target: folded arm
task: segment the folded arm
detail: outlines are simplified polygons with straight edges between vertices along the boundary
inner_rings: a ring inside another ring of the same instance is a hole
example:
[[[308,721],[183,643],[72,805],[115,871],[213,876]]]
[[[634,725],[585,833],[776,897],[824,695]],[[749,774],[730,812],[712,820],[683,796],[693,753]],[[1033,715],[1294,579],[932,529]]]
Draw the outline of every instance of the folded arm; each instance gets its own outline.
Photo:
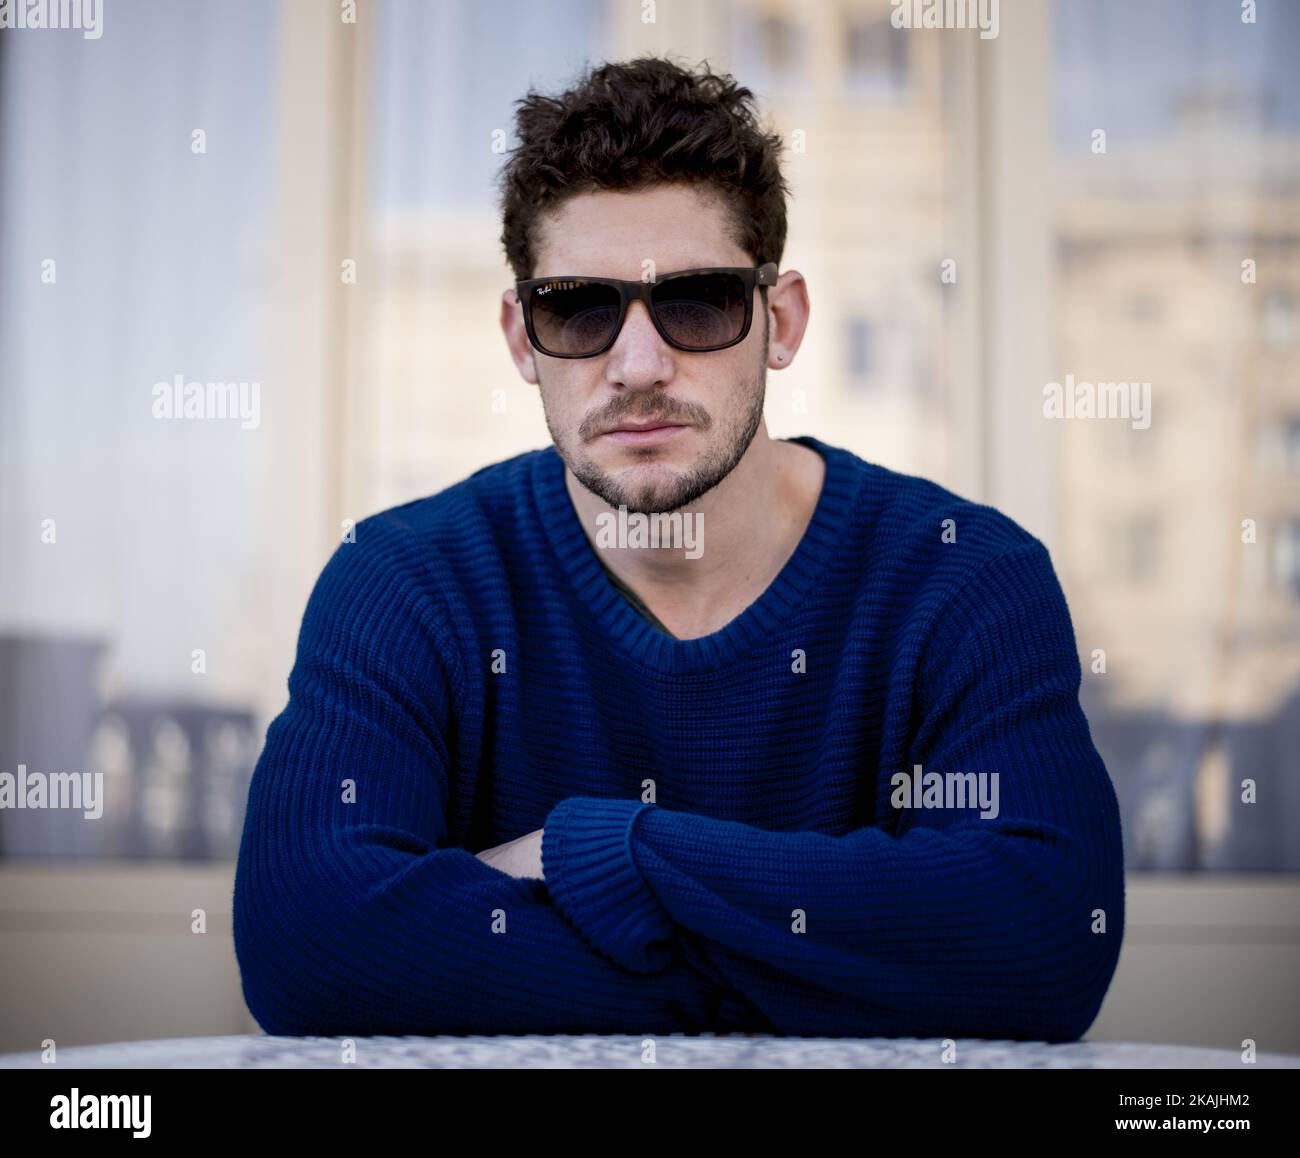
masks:
[[[443,744],[454,708],[455,661],[413,580],[360,544],[341,546],[318,581],[304,618],[287,708],[272,724],[252,780],[234,892],[234,938],[247,1006],[267,1033],[294,1035],[488,1033],[672,1032],[710,1025],[722,995],[682,960],[667,961],[651,977],[631,974],[595,950],[556,910],[541,881],[518,880],[446,841],[447,757]]]
[[[1045,549],[1034,542],[988,564],[939,619],[917,676],[918,718],[906,768],[882,770],[875,823],[842,835],[776,832],[620,799],[572,797],[554,807],[543,828],[543,866],[550,894],[582,933],[613,960],[631,969],[655,969],[676,950],[759,1008],[775,1032],[1074,1039],[1092,1022],[1113,972],[1123,929],[1122,848],[1115,795],[1077,700],[1080,673],[1068,611]],[[890,780],[895,772],[913,773],[916,763],[927,773],[998,773],[999,815],[981,819],[978,808],[891,809]]]

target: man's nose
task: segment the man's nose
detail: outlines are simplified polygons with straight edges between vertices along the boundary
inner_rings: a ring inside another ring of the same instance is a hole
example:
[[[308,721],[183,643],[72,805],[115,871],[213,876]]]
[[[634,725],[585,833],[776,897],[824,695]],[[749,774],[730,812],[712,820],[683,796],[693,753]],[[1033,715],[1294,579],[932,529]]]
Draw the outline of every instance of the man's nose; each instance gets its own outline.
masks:
[[[631,388],[654,386],[672,378],[674,361],[672,348],[666,343],[655,327],[645,303],[638,300],[629,304],[623,327],[610,351],[606,369],[610,381]]]

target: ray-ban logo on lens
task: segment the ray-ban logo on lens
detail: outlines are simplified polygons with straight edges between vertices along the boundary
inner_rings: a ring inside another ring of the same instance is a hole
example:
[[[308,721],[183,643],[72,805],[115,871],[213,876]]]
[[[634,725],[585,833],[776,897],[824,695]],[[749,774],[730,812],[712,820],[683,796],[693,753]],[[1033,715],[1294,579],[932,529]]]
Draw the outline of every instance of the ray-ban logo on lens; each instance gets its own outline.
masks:
[[[698,559],[703,553],[703,511],[685,514],[679,512],[646,514],[642,513],[629,514],[626,505],[619,507],[618,513],[604,512],[596,517],[596,545],[600,548],[658,548],[683,549],[687,558]]]

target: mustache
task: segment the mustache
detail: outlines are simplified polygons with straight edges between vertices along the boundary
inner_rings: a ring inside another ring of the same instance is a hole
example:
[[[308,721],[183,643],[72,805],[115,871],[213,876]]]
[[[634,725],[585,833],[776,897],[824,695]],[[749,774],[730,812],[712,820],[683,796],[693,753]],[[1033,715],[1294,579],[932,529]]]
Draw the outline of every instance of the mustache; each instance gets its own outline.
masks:
[[[660,399],[642,400],[634,398],[628,401],[619,400],[599,412],[584,419],[579,427],[579,435],[584,439],[595,437],[626,419],[649,421],[661,421],[666,424],[693,425],[703,430],[712,425],[712,419],[708,412],[697,404]]]

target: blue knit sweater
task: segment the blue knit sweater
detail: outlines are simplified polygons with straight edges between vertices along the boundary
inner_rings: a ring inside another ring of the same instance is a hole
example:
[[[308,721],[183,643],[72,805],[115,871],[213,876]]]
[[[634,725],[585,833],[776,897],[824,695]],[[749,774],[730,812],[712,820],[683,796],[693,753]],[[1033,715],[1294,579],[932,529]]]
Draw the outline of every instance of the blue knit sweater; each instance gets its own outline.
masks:
[[[653,628],[615,588],[586,537],[564,486],[563,463],[552,446],[487,467],[445,491],[365,519],[326,565],[305,610],[286,708],[272,723],[252,780],[234,890],[234,937],[247,1005],[267,1033],[328,1035],[715,1031],[1075,1040],[1092,1024],[1118,961],[1125,913],[1118,802],[1078,701],[1081,672],[1068,607],[1043,544],[998,511],[804,436],[828,463],[822,492],[800,545],[763,595],[718,632],[682,641]],[[473,854],[541,827],[544,882],[512,878]],[[997,774],[997,815],[944,790]],[[898,773],[941,787],[922,796],[896,786]]]

